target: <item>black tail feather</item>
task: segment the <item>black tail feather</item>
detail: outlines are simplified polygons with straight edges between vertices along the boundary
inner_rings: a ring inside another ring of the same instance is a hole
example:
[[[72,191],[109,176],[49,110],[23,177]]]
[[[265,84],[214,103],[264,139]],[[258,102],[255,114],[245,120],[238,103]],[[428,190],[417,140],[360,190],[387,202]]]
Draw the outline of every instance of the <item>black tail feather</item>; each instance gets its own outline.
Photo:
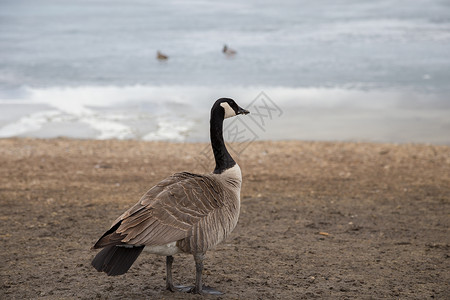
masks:
[[[135,246],[130,248],[121,246],[107,246],[99,252],[93,260],[92,265],[97,271],[101,271],[105,272],[109,276],[114,276],[121,275],[127,272],[132,265],[140,254],[144,248],[144,246]]]
[[[121,240],[126,236],[115,232],[120,226],[122,221],[119,221],[106,232],[102,235],[102,236],[91,249],[96,249],[101,248],[112,245],[116,245],[121,244]]]

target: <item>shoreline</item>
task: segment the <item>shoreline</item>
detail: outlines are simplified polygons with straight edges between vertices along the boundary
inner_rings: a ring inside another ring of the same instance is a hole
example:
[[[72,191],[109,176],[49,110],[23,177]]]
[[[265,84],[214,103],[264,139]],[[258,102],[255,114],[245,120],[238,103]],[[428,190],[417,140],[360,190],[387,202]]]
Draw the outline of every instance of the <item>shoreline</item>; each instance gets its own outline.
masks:
[[[164,143],[177,145],[190,144],[198,144],[202,145],[206,144],[210,145],[210,141],[193,141],[189,140],[185,141],[171,140],[153,140],[127,139],[122,139],[114,138],[104,139],[84,138],[60,136],[56,137],[45,137],[41,138],[39,137],[18,136],[14,137],[0,137],[0,141],[15,140],[44,141],[70,141],[77,142],[75,141],[84,142],[113,142],[150,143]],[[259,139],[244,144],[263,143],[313,143],[336,144],[370,144],[377,145],[406,146],[410,145],[425,146],[450,147],[450,144],[444,144],[424,142],[389,142],[381,141],[359,140],[341,140],[297,139]],[[226,140],[225,144],[241,144],[238,142],[230,142]]]
[[[246,138],[291,140],[360,141],[389,143],[408,142],[450,145],[448,133],[450,126],[448,118],[450,107],[445,95],[435,92],[420,92],[410,89],[394,88],[369,90],[338,88],[320,88],[316,87],[302,88],[274,87],[241,87],[171,86],[86,87],[56,88],[26,88],[22,91],[0,100],[0,106],[5,112],[0,117],[0,137],[23,137],[54,138],[60,136],[75,138],[107,139],[111,138],[145,140],[208,141],[208,108],[213,100],[221,95],[236,99],[253,114],[224,124],[236,124],[240,131],[247,129],[244,134]]]

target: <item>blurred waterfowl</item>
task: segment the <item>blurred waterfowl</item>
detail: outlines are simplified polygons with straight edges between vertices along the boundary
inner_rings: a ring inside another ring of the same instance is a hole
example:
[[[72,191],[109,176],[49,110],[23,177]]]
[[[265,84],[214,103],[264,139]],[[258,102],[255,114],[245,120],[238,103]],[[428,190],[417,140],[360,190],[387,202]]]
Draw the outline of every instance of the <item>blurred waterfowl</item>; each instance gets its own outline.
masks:
[[[228,56],[232,56],[236,54],[238,52],[236,51],[235,50],[230,48],[225,44],[222,51],[224,54]]]
[[[157,59],[160,60],[167,60],[169,57],[166,55],[162,53],[158,50],[157,53]]]
[[[138,203],[122,214],[94,245],[94,249],[103,248],[92,261],[92,265],[96,270],[104,272],[111,276],[120,275],[127,272],[144,248],[154,254],[166,256],[166,288],[171,291],[185,291],[199,294],[203,293],[222,294],[216,290],[202,285],[203,258],[207,250],[221,242],[230,234],[237,224],[240,208],[240,193],[242,178],[240,169],[227,150],[223,138],[223,119],[250,112],[238,106],[234,100],[227,98],[221,98],[215,102],[211,110],[210,123],[210,138],[216,164],[213,173],[200,175],[187,172],[176,173],[160,182],[152,188],[142,197]],[[172,272],[173,255],[181,252],[193,254],[196,267],[196,275],[195,286],[177,286],[173,285]]]

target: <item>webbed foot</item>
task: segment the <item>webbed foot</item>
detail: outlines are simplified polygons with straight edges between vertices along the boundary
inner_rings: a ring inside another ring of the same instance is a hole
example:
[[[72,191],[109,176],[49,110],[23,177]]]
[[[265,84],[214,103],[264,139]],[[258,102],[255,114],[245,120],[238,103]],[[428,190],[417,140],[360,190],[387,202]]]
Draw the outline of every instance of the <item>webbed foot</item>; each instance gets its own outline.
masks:
[[[219,295],[223,295],[223,293],[208,286],[204,285],[202,286],[202,290],[200,291],[196,290],[195,286],[191,286],[177,285],[178,286],[173,286],[172,289],[168,287],[167,289],[173,292],[175,291],[191,293],[196,294],[204,294]]]

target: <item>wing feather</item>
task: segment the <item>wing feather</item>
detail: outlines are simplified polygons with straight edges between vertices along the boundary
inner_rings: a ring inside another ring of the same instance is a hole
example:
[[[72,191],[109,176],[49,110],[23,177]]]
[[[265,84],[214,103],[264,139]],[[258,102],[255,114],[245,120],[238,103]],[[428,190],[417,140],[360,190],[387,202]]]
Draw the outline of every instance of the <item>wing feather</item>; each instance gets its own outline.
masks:
[[[175,174],[162,181],[149,190],[135,205],[121,215],[112,226],[113,227],[120,223],[119,228],[109,234],[123,237],[118,244],[142,245],[162,245],[180,240],[188,237],[195,233],[197,237],[196,239],[202,248],[206,245],[204,241],[208,233],[203,230],[207,218],[223,222],[214,212],[223,208],[224,202],[219,200],[224,198],[225,193],[222,187],[209,175],[200,175],[184,172]],[[211,226],[218,226],[213,221]]]

